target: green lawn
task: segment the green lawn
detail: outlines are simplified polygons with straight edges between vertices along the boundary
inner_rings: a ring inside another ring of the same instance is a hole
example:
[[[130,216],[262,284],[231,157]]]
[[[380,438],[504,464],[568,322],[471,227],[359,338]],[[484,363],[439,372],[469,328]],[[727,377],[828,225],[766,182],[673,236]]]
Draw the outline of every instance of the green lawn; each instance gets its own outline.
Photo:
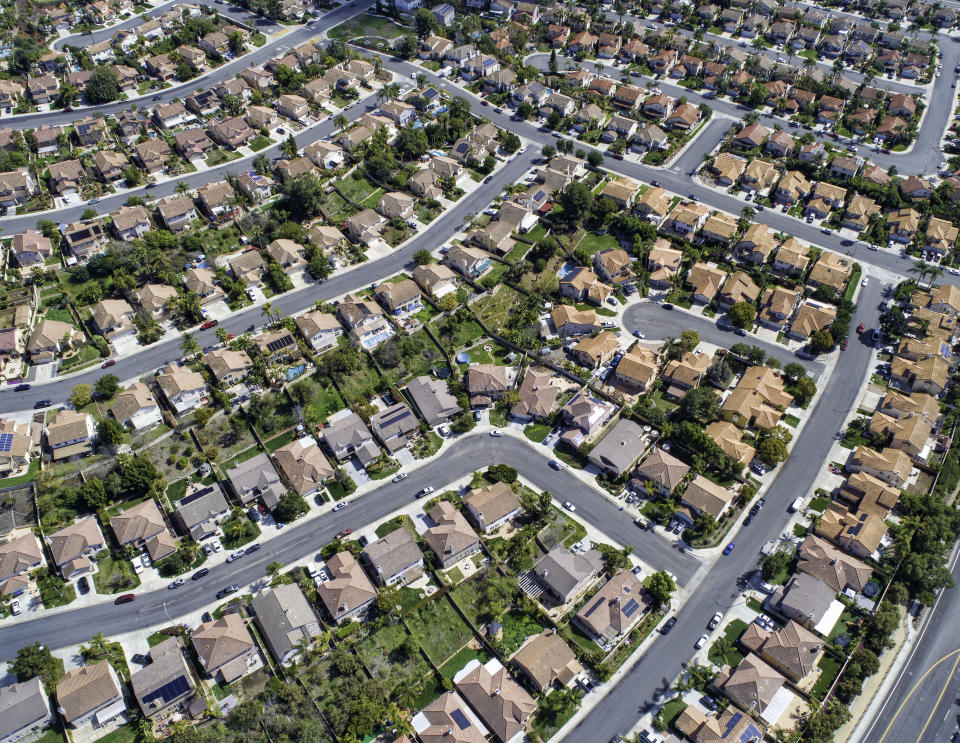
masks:
[[[829,497],[817,496],[811,500],[807,507],[811,510],[821,512],[825,511],[832,501]]]
[[[20,476],[9,478],[5,478],[3,482],[3,487],[11,487],[25,484],[34,480],[39,470],[40,459],[34,457],[29,464],[27,472]]]
[[[73,584],[68,583],[57,575],[51,575],[37,581],[40,594],[41,600],[45,608],[49,608],[67,605],[76,599],[76,592]]]
[[[511,611],[500,618],[503,626],[503,638],[501,644],[505,655],[511,655],[516,652],[528,637],[542,632],[543,628],[535,618],[521,611]]]
[[[734,619],[724,628],[723,635],[730,644],[730,650],[724,655],[721,648],[718,644],[719,640],[714,642],[708,653],[709,660],[717,665],[724,665],[737,666],[744,656],[737,650],[737,641],[747,628],[747,623],[740,619]]]
[[[100,358],[100,354],[98,350],[92,346],[82,346],[77,352],[70,356],[61,360],[59,367],[61,372],[82,367],[94,362]]]
[[[529,424],[524,429],[524,435],[529,439],[537,443],[542,443],[551,430],[549,425],[543,424]]]
[[[240,153],[219,149],[215,149],[210,152],[206,158],[207,167],[214,167],[227,162],[237,159],[241,157]]]
[[[669,728],[688,705],[678,696],[664,704],[658,714],[662,722]]]
[[[457,350],[474,343],[484,335],[484,331],[476,321],[471,319],[463,322],[451,315],[434,322],[431,329],[444,347],[450,350]]]
[[[378,36],[390,39],[396,38],[410,32],[411,30],[382,17],[363,14],[337,26],[330,30],[329,37],[342,40],[349,40],[362,37]]]
[[[116,559],[111,556],[97,560],[97,572],[92,577],[98,593],[105,594],[118,593],[128,591],[140,585],[140,578],[134,571],[132,563],[125,559]]]
[[[166,494],[167,498],[171,505],[176,501],[182,499],[185,495],[188,482],[188,478],[183,478],[173,482],[167,487]]]
[[[45,318],[70,324],[75,326],[76,324],[74,317],[70,310],[64,307],[49,308],[44,314]]]
[[[430,658],[439,665],[459,650],[471,637],[472,632],[445,597],[440,597],[424,606],[414,614],[410,615],[406,620],[410,629]]]
[[[485,664],[491,657],[488,652],[484,650],[478,650],[471,648],[464,648],[457,653],[453,657],[440,667],[440,672],[443,677],[450,679],[466,665],[471,660],[476,659]]]
[[[600,235],[594,232],[587,232],[578,244],[576,248],[584,250],[589,257],[602,250],[620,247],[619,241],[614,237],[608,233],[604,235]]]
[[[791,414],[787,414],[783,416],[783,422],[787,425],[794,428],[800,423],[799,418]]]
[[[259,135],[249,142],[249,146],[252,151],[257,152],[267,147],[273,143],[272,139],[263,135]]]
[[[381,189],[368,181],[359,171],[355,171],[347,177],[339,181],[334,184],[343,196],[352,201],[359,204]]]
[[[852,639],[852,634],[858,621],[858,616],[848,609],[845,609],[842,613],[840,618],[829,634],[827,639],[832,642],[838,635],[845,634]]]
[[[273,453],[281,447],[295,440],[298,436],[296,429],[291,429],[265,442],[265,446],[268,452]]]
[[[58,724],[54,727],[46,728],[44,732],[34,743],[65,743],[65,738],[63,733],[59,728]]]
[[[373,676],[382,681],[387,689],[391,691],[407,679],[418,680],[422,679],[430,673],[430,668],[427,662],[418,651],[408,656],[402,645],[409,636],[402,624],[393,623],[388,625],[357,644],[355,650]]]
[[[105,736],[98,739],[98,743],[129,743],[135,739],[136,735],[136,726],[131,722],[111,732]]]
[[[837,675],[841,666],[841,661],[829,654],[824,654],[819,663],[820,675],[817,681],[810,691],[811,696],[817,699],[823,699]]]

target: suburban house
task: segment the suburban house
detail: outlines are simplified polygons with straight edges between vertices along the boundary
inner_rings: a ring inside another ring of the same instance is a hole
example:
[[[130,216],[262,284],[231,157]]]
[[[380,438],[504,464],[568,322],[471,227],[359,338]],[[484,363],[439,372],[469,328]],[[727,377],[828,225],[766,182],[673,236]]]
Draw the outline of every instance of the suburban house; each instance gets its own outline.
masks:
[[[470,516],[483,532],[488,535],[498,530],[500,526],[513,520],[524,510],[509,485],[501,481],[478,489],[473,489],[462,498]]]
[[[184,640],[178,636],[171,636],[151,648],[149,653],[150,663],[130,675],[130,680],[134,695],[143,714],[146,718],[154,720],[167,718],[181,709],[186,701],[193,695],[196,685],[194,673],[188,664],[184,652]]]
[[[370,416],[370,426],[377,438],[381,442],[388,452],[392,454],[407,446],[410,442],[419,432],[419,421],[406,403],[398,402]]]
[[[533,572],[537,579],[550,594],[561,604],[566,604],[578,598],[593,581],[603,568],[603,560],[597,549],[591,549],[582,554],[575,554],[559,543],[535,564]]]
[[[564,687],[568,686],[583,672],[583,668],[571,649],[555,630],[545,630],[540,633],[529,637],[510,659],[517,671],[540,693],[548,692],[557,685]]]
[[[263,666],[260,654],[240,614],[228,613],[221,618],[204,623],[191,633],[190,639],[201,667],[206,675],[220,683],[230,683]]]
[[[235,462],[233,466],[225,471],[232,490],[241,503],[246,506],[259,499],[269,510],[273,510],[279,502],[280,498],[285,494],[286,488],[281,481],[266,452],[261,452],[255,456],[242,462]]]
[[[299,658],[303,651],[303,642],[309,643],[322,632],[321,624],[308,601],[297,584],[282,584],[259,592],[251,601],[250,607],[255,616],[257,623],[275,659],[282,665],[287,665]]]
[[[493,658],[484,664],[475,659],[471,660],[453,678],[456,690],[473,708],[484,724],[501,743],[507,743],[523,732],[528,720],[538,709],[537,703],[510,675],[497,659]]]
[[[218,482],[209,485],[194,483],[189,485],[183,497],[174,503],[173,520],[182,534],[188,534],[196,541],[215,534],[220,524],[228,515],[231,510]]]
[[[447,381],[424,376],[413,378],[408,384],[405,389],[407,395],[428,425],[435,426],[448,421],[454,416],[462,412],[455,396],[450,393]]]
[[[334,470],[320,449],[315,439],[310,436],[303,436],[277,449],[273,454],[278,468],[292,488],[302,496],[309,496],[317,493],[324,483],[334,475]]]
[[[29,680],[0,687],[0,743],[15,743],[22,740],[32,740],[53,723],[54,718],[47,693],[44,689],[42,680],[38,675]]]
[[[340,624],[356,617],[373,604],[378,592],[359,564],[350,552],[345,551],[336,554],[327,560],[326,566],[331,578],[317,586],[318,599],[324,606],[334,622]]]
[[[462,560],[480,551],[479,538],[462,513],[449,501],[440,501],[427,513],[434,524],[424,532],[424,540],[440,561],[443,569],[449,569]]]
[[[588,456],[589,461],[603,471],[615,477],[627,474],[642,454],[647,445],[648,440],[640,425],[631,420],[622,419],[593,447]]]
[[[36,536],[29,532],[12,539],[0,546],[0,591],[3,595],[10,596],[18,595],[28,588],[29,582],[29,573],[44,564],[44,557],[42,549]],[[2,697],[4,692],[0,688],[0,710],[3,705]]]
[[[339,461],[344,461],[355,455],[363,465],[369,464],[380,456],[380,448],[374,441],[373,436],[359,415],[348,410],[343,410],[339,416],[331,416],[321,435],[321,441],[335,458]]]
[[[201,374],[191,371],[188,368],[170,365],[161,369],[155,380],[167,401],[174,410],[176,415],[186,415],[199,407],[206,401],[206,384]]]
[[[95,426],[92,416],[62,407],[48,420],[46,429],[47,443],[52,451],[54,461],[69,459],[76,457],[86,456],[93,453],[95,439],[96,435]]]
[[[676,487],[683,481],[690,468],[685,463],[658,447],[653,450],[636,469],[631,482],[633,489],[651,490],[661,498],[668,498]]]
[[[111,665],[106,659],[95,664],[72,669],[61,677],[56,688],[56,699],[58,710],[69,727],[77,729],[89,726],[95,729],[102,726],[126,713],[127,709],[119,679]]]
[[[621,569],[595,594],[589,599],[575,616],[572,621],[604,647],[613,645],[628,635],[636,624],[652,607],[653,601],[646,591],[641,580],[631,570]]]
[[[294,318],[296,325],[307,342],[314,351],[321,352],[328,350],[337,345],[339,337],[343,336],[343,329],[336,317],[331,314],[316,310],[298,316]]]
[[[423,554],[405,527],[400,527],[364,547],[362,556],[377,584],[382,586],[405,585],[423,576]]]

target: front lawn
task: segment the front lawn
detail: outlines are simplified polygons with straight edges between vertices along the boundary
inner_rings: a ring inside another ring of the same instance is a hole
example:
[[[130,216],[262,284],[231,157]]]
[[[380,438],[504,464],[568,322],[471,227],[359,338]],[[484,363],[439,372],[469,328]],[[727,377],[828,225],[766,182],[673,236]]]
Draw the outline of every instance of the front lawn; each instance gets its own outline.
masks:
[[[719,666],[726,665],[733,667],[737,666],[744,657],[737,649],[737,642],[739,638],[747,628],[747,623],[740,619],[734,619],[728,623],[724,629],[722,637],[726,639],[727,648],[723,648],[724,644],[719,637],[712,645],[708,653],[709,660]]]
[[[214,149],[206,156],[206,162],[208,167],[214,167],[241,157],[240,153],[218,149]]]
[[[65,582],[59,575],[48,575],[47,577],[38,579],[37,584],[41,600],[45,608],[50,608],[67,605],[76,599],[76,592],[73,584]]]
[[[549,433],[550,429],[550,426],[545,424],[529,424],[524,429],[524,434],[528,439],[537,443],[542,443]]]
[[[249,142],[249,146],[252,151],[257,152],[267,147],[273,143],[272,139],[263,135],[259,135]]]
[[[132,563],[128,560],[108,556],[97,560],[97,572],[92,577],[98,593],[105,594],[121,593],[132,589],[140,585],[140,578],[134,571]]]
[[[470,639],[472,632],[445,597],[440,597],[425,605],[407,618],[407,623],[411,631],[418,640],[426,653],[436,664],[440,665],[461,648]]]

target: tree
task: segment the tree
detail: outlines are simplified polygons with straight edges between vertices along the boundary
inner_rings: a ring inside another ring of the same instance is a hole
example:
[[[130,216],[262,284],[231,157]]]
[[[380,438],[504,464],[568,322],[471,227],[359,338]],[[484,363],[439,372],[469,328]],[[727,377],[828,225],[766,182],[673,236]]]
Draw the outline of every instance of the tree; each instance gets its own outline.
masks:
[[[806,369],[800,364],[796,362],[792,362],[785,365],[783,369],[785,380],[788,384],[795,384],[798,380],[806,375]]]
[[[678,415],[684,420],[706,426],[717,419],[719,415],[720,405],[720,399],[713,389],[706,387],[699,387],[688,390],[681,399],[677,411]]]
[[[273,510],[273,514],[276,520],[281,523],[288,523],[307,513],[309,507],[305,499],[297,493],[291,491],[286,493],[280,497],[277,505]]]
[[[754,305],[751,302],[741,301],[733,304],[728,312],[731,323],[736,327],[746,330],[752,329],[756,313]]]
[[[810,377],[804,376],[797,380],[794,392],[794,398],[797,405],[804,407],[813,397],[816,393],[816,384]]]
[[[125,185],[129,188],[135,187],[141,184],[143,180],[143,174],[140,169],[132,165],[123,168],[122,172],[124,177]]]
[[[686,351],[691,352],[695,350],[700,343],[700,336],[695,330],[683,330],[681,334],[680,342],[682,346]]]
[[[723,389],[727,387],[734,373],[725,359],[721,358],[710,365],[707,370],[706,375],[707,381],[716,387]]]
[[[504,131],[501,137],[501,147],[508,153],[512,154],[518,151],[522,144],[520,139],[515,133]]]
[[[415,14],[414,20],[414,24],[418,38],[422,40],[431,34],[439,28],[439,24],[432,12],[426,8],[418,8]]]
[[[110,67],[99,65],[91,72],[91,76],[85,88],[85,95],[90,104],[97,105],[107,103],[118,99],[121,93],[116,72]]]
[[[413,261],[418,266],[422,266],[430,264],[432,261],[432,257],[429,251],[423,249],[419,249],[413,253]]]
[[[493,482],[502,482],[509,485],[517,481],[518,473],[516,469],[504,464],[490,465],[484,475],[485,478]]]
[[[777,550],[764,557],[761,566],[761,572],[763,580],[769,581],[782,574],[786,575],[793,559],[793,555],[789,552],[785,550]]]
[[[281,152],[289,158],[296,158],[298,151],[298,147],[293,134],[290,134],[284,142],[280,146]]]
[[[786,459],[788,455],[786,444],[780,439],[773,437],[765,437],[760,440],[757,446],[757,455],[763,462],[773,467]]]
[[[541,147],[541,156],[546,160],[551,160],[556,153],[556,148],[552,145],[548,144]]]
[[[98,435],[99,439],[110,446],[114,447],[119,445],[123,442],[124,434],[123,429],[117,421],[110,417],[106,417],[98,424]]]
[[[407,160],[414,160],[423,156],[429,148],[429,142],[425,132],[421,129],[414,129],[411,127],[405,127],[399,132],[393,146],[402,159]]]
[[[58,681],[62,675],[62,662],[53,656],[49,648],[37,642],[22,648],[17,652],[16,658],[10,665],[9,670],[16,678],[18,682],[24,682],[35,677],[40,677],[47,692],[52,694]]]
[[[338,130],[345,131],[349,125],[349,120],[347,116],[341,113],[336,115],[333,121]]]
[[[71,395],[71,402],[77,410],[89,404],[92,399],[93,387],[88,384],[78,384],[72,388]]]
[[[201,347],[194,336],[190,333],[184,333],[180,342],[180,347],[186,357],[197,354],[201,349]]]
[[[835,344],[833,336],[829,330],[820,330],[812,334],[810,341],[810,348],[815,353],[823,353],[832,349]]]
[[[266,570],[267,574],[271,576],[271,578],[275,580],[278,576],[283,567],[282,563],[278,561],[272,561],[266,566]]]
[[[284,182],[281,192],[281,198],[278,204],[289,216],[292,221],[300,223],[310,220],[320,215],[320,209],[324,195],[324,185],[314,173],[305,173]]]
[[[604,159],[603,155],[599,152],[595,150],[591,150],[587,156],[587,161],[589,165],[595,168],[599,168],[603,164]]]
[[[557,74],[559,69],[556,49],[552,48],[549,63],[549,71],[553,74]]]
[[[562,219],[571,226],[578,226],[591,211],[594,195],[590,188],[584,183],[574,180],[557,194],[557,202],[563,209]]]
[[[676,591],[676,585],[670,575],[663,571],[658,571],[649,576],[647,589],[658,608],[669,603],[673,591]]]
[[[110,374],[106,374],[97,380],[94,388],[97,394],[98,398],[105,399],[110,399],[115,395],[119,388],[119,380],[116,375]]]

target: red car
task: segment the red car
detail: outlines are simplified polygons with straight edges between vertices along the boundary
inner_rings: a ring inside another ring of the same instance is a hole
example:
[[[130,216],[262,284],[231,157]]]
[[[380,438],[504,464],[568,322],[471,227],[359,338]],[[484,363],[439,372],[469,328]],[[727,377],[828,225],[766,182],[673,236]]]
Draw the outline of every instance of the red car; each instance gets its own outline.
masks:
[[[102,368],[106,369],[111,367],[115,365],[116,364],[116,360],[114,359],[110,359],[108,360],[102,364]]]
[[[115,604],[118,605],[127,603],[135,601],[135,595],[131,593],[118,596],[115,600]]]
[[[865,329],[865,325],[866,324],[862,323],[857,327],[856,332],[859,334],[863,333]]]
[[[228,333],[226,337],[227,340],[231,340],[235,338],[236,337],[235,334],[229,333]]]
[[[337,534],[338,538],[342,538],[348,536],[352,533],[352,529],[348,528],[346,528]]]
[[[200,325],[200,330],[206,330],[214,327],[219,324],[219,320],[213,319],[215,320],[209,320]]]
[[[845,351],[847,348],[848,344],[846,340],[845,340],[841,343],[840,347],[841,351]]]

